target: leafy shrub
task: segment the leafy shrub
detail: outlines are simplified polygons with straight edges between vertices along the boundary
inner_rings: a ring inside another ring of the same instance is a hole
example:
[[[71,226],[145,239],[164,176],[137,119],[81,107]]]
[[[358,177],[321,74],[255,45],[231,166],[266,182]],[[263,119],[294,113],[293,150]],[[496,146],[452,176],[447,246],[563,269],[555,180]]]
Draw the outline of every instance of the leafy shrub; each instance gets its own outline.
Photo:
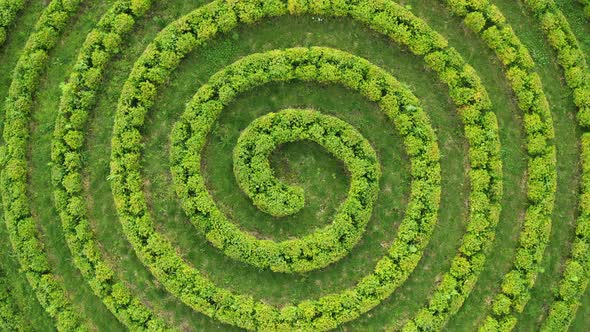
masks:
[[[52,159],[53,163],[52,178],[55,188],[54,195],[64,231],[74,262],[95,293],[121,322],[130,328],[160,330],[166,329],[164,322],[153,314],[148,308],[137,299],[132,297],[131,293],[124,284],[118,282],[112,269],[103,261],[93,232],[86,218],[86,201],[83,193],[81,171],[83,166],[81,157],[88,114],[94,105],[95,95],[100,85],[107,63],[118,51],[123,39],[132,29],[137,18],[149,9],[151,1],[133,1],[123,0],[115,3],[105,14],[82,46],[76,63],[68,81],[62,88],[62,96],[52,143]],[[137,144],[133,137],[129,137],[128,143]],[[124,301],[120,300],[123,293],[128,300]]]
[[[312,111],[287,110],[276,114],[272,113],[257,120],[244,130],[234,150],[234,171],[239,185],[260,209],[274,216],[283,216],[295,213],[304,206],[303,188],[293,187],[283,183],[274,176],[267,159],[273,149],[284,143],[308,139],[322,145],[346,164],[353,177],[349,196],[353,200],[357,200],[356,205],[366,208],[376,197],[377,182],[380,172],[377,163],[377,157],[370,145],[356,130],[336,118],[322,116]],[[363,192],[353,191],[359,188],[363,188]],[[369,210],[365,214],[370,215]]]
[[[25,331],[25,323],[23,318],[17,307],[10,289],[10,286],[2,268],[0,266],[0,328],[4,331]]]
[[[6,40],[7,36],[7,30],[10,26],[15,18],[18,12],[25,6],[26,0],[12,0],[8,1],[4,0],[5,1],[0,1],[0,45],[4,44]]]

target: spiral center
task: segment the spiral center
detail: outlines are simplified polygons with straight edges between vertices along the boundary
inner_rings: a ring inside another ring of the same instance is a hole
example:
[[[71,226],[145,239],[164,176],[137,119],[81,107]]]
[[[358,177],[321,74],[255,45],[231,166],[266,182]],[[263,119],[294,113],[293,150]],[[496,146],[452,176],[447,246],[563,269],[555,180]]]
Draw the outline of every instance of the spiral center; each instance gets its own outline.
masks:
[[[324,115],[316,111],[310,110],[287,109],[278,113],[270,113],[253,121],[242,133],[234,150],[234,173],[240,186],[258,208],[276,217],[281,217],[297,213],[305,204],[304,188],[288,185],[276,178],[269,162],[269,155],[281,144],[303,140],[310,140],[324,147],[334,156],[343,161],[352,177],[350,193],[352,199],[346,201],[340,210],[340,218],[347,216],[352,219],[356,218],[360,211],[367,207],[369,202],[374,200],[375,190],[380,174],[375,151],[359,132],[345,122],[335,117]]]

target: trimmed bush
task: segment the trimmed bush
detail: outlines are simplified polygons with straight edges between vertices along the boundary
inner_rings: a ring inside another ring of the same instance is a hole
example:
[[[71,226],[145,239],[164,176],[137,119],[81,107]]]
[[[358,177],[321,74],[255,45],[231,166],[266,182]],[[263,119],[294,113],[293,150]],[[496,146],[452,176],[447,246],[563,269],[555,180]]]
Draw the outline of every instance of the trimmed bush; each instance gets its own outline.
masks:
[[[303,188],[287,185],[274,176],[268,160],[270,154],[281,144],[303,140],[310,140],[323,146],[335,157],[344,162],[352,178],[350,197],[343,205],[343,209],[348,206],[369,207],[373,204],[377,196],[380,173],[377,156],[369,143],[354,128],[335,117],[325,116],[313,111],[301,111],[293,109],[270,114],[256,120],[243,131],[234,150],[234,174],[239,185],[260,209],[274,216],[280,217],[295,213],[304,206],[305,201]],[[340,216],[350,218],[352,214],[339,212]],[[358,214],[370,216],[370,210]]]
[[[27,329],[23,317],[15,303],[11,293],[10,286],[2,269],[0,266],[0,329],[4,331],[26,331]]]
[[[309,110],[288,109],[277,113],[271,113],[256,120],[243,131],[234,150],[234,171],[238,184],[260,209],[276,216],[282,216],[294,213],[304,205],[303,188],[290,186],[275,178],[268,159],[271,152],[281,144],[302,140],[310,140],[323,146],[335,157],[344,162],[351,177],[351,184],[347,199],[343,202],[337,212],[330,230],[317,232],[301,240],[290,240],[278,244],[273,241],[259,241],[251,247],[257,258],[270,262],[270,269],[277,271],[283,270],[285,265],[318,268],[323,265],[313,266],[319,263],[327,264],[335,257],[346,255],[353,245],[358,242],[371,215],[371,210],[378,193],[378,182],[381,174],[376,153],[362,135],[351,126],[335,117],[325,115]],[[222,241],[240,241],[225,233],[221,233]],[[264,267],[260,262],[242,258],[253,265]],[[250,256],[252,251],[241,251],[244,257]],[[244,248],[249,247],[245,244],[238,243]]]

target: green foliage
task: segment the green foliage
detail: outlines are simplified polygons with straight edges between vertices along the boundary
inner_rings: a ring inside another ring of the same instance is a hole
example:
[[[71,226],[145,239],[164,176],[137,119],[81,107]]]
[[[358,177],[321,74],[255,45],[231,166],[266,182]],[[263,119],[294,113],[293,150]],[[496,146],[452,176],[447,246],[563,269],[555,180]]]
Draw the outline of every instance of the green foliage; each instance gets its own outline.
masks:
[[[18,308],[11,293],[10,286],[1,266],[0,269],[0,329],[4,331],[25,331],[29,330],[26,326],[24,318]]]
[[[137,165],[130,166],[126,159],[129,153],[136,153],[137,148],[123,144],[125,135],[136,131],[143,121],[143,114],[151,104],[149,98],[141,98],[141,86],[146,79],[144,66],[154,66],[150,58],[158,55],[146,53],[139,62],[124,90],[131,93],[122,95],[119,104],[118,120],[113,139],[112,171],[113,189],[125,230],[134,246],[141,248],[140,257],[156,274],[172,293],[180,295],[185,302],[195,309],[209,315],[213,315],[222,321],[244,327],[256,326],[273,329],[279,326],[292,326],[305,329],[326,329],[356,317],[374,306],[391,293],[416,265],[421,254],[415,250],[408,250],[410,246],[422,250],[435,221],[440,191],[438,156],[432,129],[405,132],[404,136],[419,138],[427,148],[416,149],[413,158],[422,158],[431,165],[433,177],[422,178],[422,174],[415,180],[432,189],[413,193],[412,198],[432,203],[420,206],[408,218],[424,225],[419,230],[428,234],[416,233],[416,240],[409,239],[410,243],[392,248],[391,256],[405,257],[391,269],[401,269],[394,281],[369,276],[360,282],[359,286],[333,298],[327,308],[327,298],[305,302],[295,307],[303,315],[310,310],[317,313],[307,320],[293,321],[280,316],[282,312],[261,302],[254,304],[256,310],[252,312],[252,302],[215,286],[198,272],[188,266],[177,256],[169,243],[155,233],[151,221],[145,219],[146,207],[142,202],[136,207],[132,202],[138,199],[143,200],[140,187],[132,186],[125,180],[133,173],[137,175]],[[189,113],[183,117],[185,123],[177,125],[172,137],[183,140],[191,136],[189,129],[209,128],[220,109],[214,108],[212,113],[206,113],[201,105],[220,105],[228,103],[239,92],[271,80],[299,79],[303,80],[316,79],[318,74],[309,70],[314,68],[301,62],[301,56],[317,63],[336,63],[351,56],[336,51],[325,49],[294,49],[289,51],[250,56],[227,68],[213,77],[213,81],[203,87],[188,107]],[[231,224],[219,223],[221,215],[217,211],[204,190],[193,190],[185,186],[203,186],[202,180],[195,176],[198,172],[188,173],[182,168],[193,169],[199,165],[198,155],[181,159],[181,153],[172,151],[173,172],[178,194],[183,198],[183,206],[188,214],[198,216],[192,219],[200,223],[208,220],[215,221],[200,226],[214,245],[232,244],[222,239],[231,233]],[[421,110],[413,105],[403,105],[408,102],[416,104],[416,98],[403,91],[401,85],[388,75],[383,79],[386,99],[401,98],[398,102],[383,103],[382,107],[395,106],[384,110],[395,122],[398,115],[405,114],[411,119],[420,119],[420,128],[426,124]],[[344,298],[357,298],[362,304],[356,307],[345,310],[340,314],[331,313]],[[172,49],[165,32],[154,41],[158,52]],[[269,61],[278,61],[284,57],[287,61],[289,72],[279,71],[268,65]],[[202,138],[190,140],[191,151],[200,151],[199,144],[205,143]],[[193,23],[202,15],[198,10],[184,18]],[[182,297],[181,289],[208,290],[195,292]],[[132,231],[141,224],[146,227],[142,236]],[[370,66],[366,61],[352,58],[357,65]],[[187,24],[182,20],[172,25],[169,31],[175,30],[175,25]],[[221,10],[219,3],[214,3],[209,9]],[[351,88],[358,89],[359,83],[350,82]],[[185,143],[173,145],[181,149],[187,148]],[[385,72],[375,70],[375,74],[383,76]],[[255,73],[256,81],[246,77]],[[238,12],[240,17],[253,17]],[[130,118],[128,114],[136,114],[137,118]],[[135,104],[129,103],[131,99],[140,102]],[[344,80],[334,79],[338,82],[348,84]],[[200,294],[208,294],[206,300]]]
[[[143,122],[143,115],[152,103],[145,99],[135,106],[129,101],[138,100],[141,82],[149,81],[146,68],[155,66],[149,55],[145,54],[137,63],[120,100],[113,143],[112,169],[113,189],[124,228],[141,259],[148,264],[172,293],[182,295],[181,288],[207,290],[208,300],[201,299],[195,294],[181,296],[185,302],[197,310],[226,322],[244,327],[258,326],[267,329],[296,324],[295,328],[326,329],[349,320],[379,303],[405,276],[390,284],[370,274],[359,283],[358,287],[350,290],[361,304],[344,315],[330,316],[316,300],[303,302],[295,307],[307,320],[293,321],[294,312],[284,312],[289,315],[282,318],[283,312],[261,303],[254,304],[256,315],[249,318],[236,313],[252,312],[252,303],[217,287],[179,259],[174,269],[183,271],[173,275],[161,262],[162,258],[174,254],[172,246],[154,233],[152,221],[145,219],[146,210],[134,208],[125,196],[142,189],[127,184],[126,179],[138,173],[134,166],[128,173],[125,159],[128,152],[120,148],[126,131],[140,129]],[[413,52],[431,59],[433,54],[438,55],[440,65],[434,68],[449,87],[454,100],[461,110],[470,110],[464,120],[474,131],[486,134],[470,137],[471,156],[479,156],[472,160],[472,169],[488,172],[490,180],[488,186],[472,194],[472,204],[477,207],[472,213],[483,216],[475,220],[483,224],[478,227],[472,226],[472,237],[480,242],[464,259],[478,261],[478,272],[482,266],[480,256],[498,219],[501,185],[497,125],[487,95],[475,73],[452,49],[448,49],[446,41],[406,10],[393,3],[360,1],[345,8],[334,6],[334,16],[347,14],[408,47]],[[419,205],[410,205],[405,221],[400,227],[399,234],[416,234],[415,229],[429,233],[433,227],[429,220],[436,216],[436,211]],[[392,246],[389,256],[402,267],[402,275],[413,268],[419,259],[424,241],[407,245]],[[153,50],[158,53],[173,49],[174,40],[168,37],[179,26],[202,20],[202,12],[198,10],[174,24],[156,39]],[[209,85],[195,96],[194,104],[217,98],[223,105],[245,86],[226,86],[226,81],[211,92]],[[251,23],[268,16],[283,15],[286,8],[266,12],[254,2],[246,6],[237,6],[233,9],[242,22]],[[198,221],[219,217],[212,204],[203,203],[209,199],[205,193],[192,200],[184,200],[183,206],[189,215],[197,213],[202,216]],[[173,136],[182,139],[192,134],[186,132],[188,128],[208,128],[214,119],[196,120],[201,109],[192,108],[193,116],[184,116],[185,125],[178,125]],[[408,132],[406,147],[416,156],[428,156],[426,160],[433,162],[432,148],[425,151],[419,148],[419,141],[424,138]],[[333,13],[322,6],[316,7],[302,1],[292,1],[289,7],[292,13]],[[184,177],[189,176],[181,168],[198,166],[198,158],[187,158],[179,164],[179,154],[172,153],[173,172]],[[289,79],[309,80],[319,78],[310,66],[301,65]],[[387,109],[387,114],[393,118],[403,136],[405,128],[401,124],[400,111],[413,113],[415,107]],[[381,106],[396,105],[383,95],[379,101],[374,85],[370,84],[362,91],[367,97],[378,101]],[[428,190],[412,192],[411,199],[438,201],[439,193]],[[186,197],[190,191],[179,186],[185,182],[199,185],[200,180],[193,177],[182,181],[175,180],[179,196]],[[224,5],[216,2],[206,7],[210,16],[218,15]],[[320,77],[324,79],[335,79],[333,67],[329,65]],[[451,307],[455,310],[461,302],[460,292],[451,295]],[[341,80],[354,90],[362,87],[358,80]],[[141,238],[132,231],[140,224],[148,227]],[[147,253],[146,243],[160,243],[152,255]],[[227,229],[210,233],[217,243]],[[132,108],[139,108],[138,121],[125,116],[135,112]],[[472,286],[474,282],[457,283],[459,289]],[[392,266],[392,271],[382,276],[400,275]],[[227,75],[245,75],[248,69]],[[221,296],[226,300],[219,302],[212,300]],[[182,58],[187,50],[183,49],[178,57]],[[197,146],[202,143],[203,139],[195,139]],[[261,74],[262,82],[269,74]],[[197,43],[205,41],[196,36]],[[234,307],[225,306],[232,302]]]
[[[52,159],[53,163],[52,178],[55,189],[54,193],[57,209],[60,214],[65,235],[75,264],[89,283],[97,296],[101,298],[110,311],[123,323],[131,329],[150,329],[159,330],[166,329],[164,322],[138,300],[134,298],[124,284],[118,282],[112,269],[104,262],[90,226],[86,219],[86,202],[82,188],[82,177],[80,173],[83,166],[81,158],[88,113],[92,110],[96,92],[100,87],[106,64],[118,51],[123,39],[132,29],[136,19],[150,8],[150,1],[133,1],[123,0],[117,2],[106,12],[81,48],[73,71],[68,82],[62,88],[62,96],[52,143]],[[121,301],[121,293],[130,299]],[[135,143],[130,137],[127,143]]]
[[[569,326],[575,315],[582,295],[586,289],[590,278],[590,227],[590,207],[587,203],[590,196],[590,141],[589,134],[584,132],[581,142],[582,179],[579,213],[576,228],[576,235],[570,257],[565,264],[564,274],[561,280],[559,289],[556,293],[549,314],[542,327],[544,331],[566,330]],[[586,78],[590,77],[590,72],[583,53],[566,19],[553,0],[524,0],[526,4],[538,19],[550,44],[557,53],[559,63],[563,68],[568,86],[573,90],[574,102],[578,109],[578,115],[579,124],[586,129],[590,126],[590,81]],[[582,3],[588,5],[588,0],[582,0]]]
[[[26,189],[27,160],[26,160],[28,132],[33,94],[47,60],[47,51],[54,46],[69,19],[76,11],[81,1],[76,0],[68,1],[54,0],[44,10],[20,57],[12,75],[13,79],[5,105],[6,116],[5,125],[4,138],[7,147],[4,159],[8,168],[2,170],[1,185],[6,224],[9,231],[11,243],[21,265],[23,272],[27,274],[31,287],[35,290],[38,301],[55,320],[58,330],[86,330],[85,324],[70,302],[60,282],[51,272],[41,241],[29,208]],[[22,6],[22,2],[17,1],[15,6]]]
[[[589,20],[590,18],[590,0],[578,0],[583,6],[584,4],[584,13]]]
[[[538,75],[532,71],[534,63],[524,44],[520,41],[497,8],[485,0],[447,0],[448,4],[456,15],[465,17],[465,24],[475,32],[480,34],[483,39],[503,63],[508,80],[517,98],[519,108],[523,111],[525,120],[525,129],[529,159],[528,195],[530,200],[523,227],[523,234],[534,234],[530,236],[521,236],[520,242],[519,257],[532,257],[524,264],[520,264],[505,276],[501,292],[495,297],[492,316],[488,317],[481,330],[495,329],[493,325],[497,324],[497,329],[510,329],[516,322],[512,311],[521,312],[528,298],[528,293],[533,284],[542,255],[548,242],[556,188],[556,153],[554,144],[553,123],[548,103],[544,94]],[[469,241],[463,243],[468,245],[469,250],[463,252],[470,254],[476,249],[490,247],[485,241],[472,237],[466,237]],[[431,299],[430,310],[435,314],[439,313],[447,318],[441,320],[441,324],[445,324],[450,312],[433,307]],[[521,283],[516,288],[515,280],[531,280],[528,284]],[[467,132],[467,136],[475,137],[481,134],[477,131]],[[472,187],[479,188],[479,182],[472,180]],[[519,306],[511,306],[511,301],[516,301]]]
[[[303,188],[293,187],[283,183],[275,177],[268,161],[269,154],[280,144],[308,139],[323,146],[336,157],[342,160],[351,174],[351,183],[348,197],[339,208],[334,219],[332,230],[317,232],[301,241],[286,241],[278,245],[269,241],[266,247],[270,253],[256,255],[269,262],[271,269],[280,271],[281,267],[275,266],[274,262],[284,260],[284,264],[296,266],[300,264],[315,268],[323,266],[313,266],[314,262],[331,262],[333,253],[348,252],[361,236],[361,231],[371,215],[371,209],[377,196],[380,171],[376,154],[368,142],[354,128],[337,118],[323,115],[317,112],[292,109],[269,114],[256,120],[242,132],[234,151],[234,171],[238,184],[260,209],[278,217],[298,212],[304,205]],[[253,249],[264,247],[255,243]],[[249,261],[255,265],[263,267],[265,265]]]
[[[0,46],[3,45],[6,40],[7,36],[7,30],[10,26],[15,18],[18,12],[23,8],[27,1],[25,0],[2,0],[0,3]]]
[[[341,83],[374,100],[387,99],[382,105],[384,111],[401,128],[398,116],[408,120],[407,127],[401,132],[410,156],[419,159],[432,171],[426,175],[419,169],[414,170],[416,180],[423,178],[429,183],[418,187],[430,193],[440,176],[438,172],[438,150],[434,145],[432,130],[421,117],[416,98],[403,89],[399,83],[369,62],[332,49],[320,48],[297,48],[252,55],[235,63],[213,76],[212,80],[197,92],[182,121],[176,125],[172,135],[171,163],[177,192],[181,198],[185,211],[193,223],[213,245],[223,250],[227,255],[258,267],[283,272],[304,272],[323,267],[342,257],[358,242],[370,217],[373,203],[376,198],[380,172],[376,155],[369,144],[353,129],[334,118],[325,119],[312,113],[307,116],[289,110],[284,123],[281,116],[269,116],[259,119],[243,133],[234,152],[234,172],[241,187],[253,200],[255,205],[278,216],[291,212],[295,204],[288,201],[294,193],[299,194],[298,203],[303,204],[302,189],[293,189],[273,178],[267,155],[280,143],[306,138],[318,142],[346,164],[352,178],[348,196],[338,210],[331,225],[299,239],[278,242],[261,240],[241,231],[223,215],[207,192],[203,178],[200,174],[200,153],[206,141],[205,137],[221,110],[222,104],[231,102],[226,96],[216,92],[226,90],[229,84],[233,96],[263,84],[278,81],[320,79],[322,83]],[[351,82],[344,78],[351,71],[366,73],[361,81]],[[332,74],[328,76],[317,76],[324,71],[324,67],[330,68]],[[437,195],[430,196],[425,201],[438,201]],[[277,70],[271,63],[281,63],[281,70]],[[421,213],[412,217],[421,218]],[[372,93],[378,88],[379,94]]]

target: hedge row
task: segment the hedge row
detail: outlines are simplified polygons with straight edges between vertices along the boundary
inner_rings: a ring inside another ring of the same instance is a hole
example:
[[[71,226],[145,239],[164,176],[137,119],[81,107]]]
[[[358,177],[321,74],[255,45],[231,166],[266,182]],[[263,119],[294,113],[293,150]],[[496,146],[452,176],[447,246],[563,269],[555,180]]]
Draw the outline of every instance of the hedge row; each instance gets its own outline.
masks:
[[[25,331],[29,330],[26,325],[22,315],[17,306],[11,293],[10,286],[2,268],[0,266],[0,330],[5,331]]]
[[[481,330],[511,330],[516,323],[515,313],[523,310],[530,296],[530,290],[534,284],[544,252],[549,240],[556,188],[556,154],[552,116],[538,74],[533,71],[534,63],[527,49],[507,23],[499,9],[485,0],[447,0],[448,5],[455,15],[464,17],[464,23],[474,32],[480,35],[486,43],[496,54],[503,64],[505,72],[511,87],[517,98],[518,106],[523,111],[525,136],[527,141],[528,165],[527,194],[529,202],[524,220],[514,263],[512,269],[504,276],[500,292],[495,297],[492,304],[493,313],[486,318]]]
[[[7,36],[7,30],[10,26],[15,18],[18,12],[25,6],[26,0],[0,0],[0,45],[4,44],[6,40]]]
[[[354,288],[280,309],[240,294],[236,294],[216,286],[199,272],[185,263],[168,242],[154,228],[142,197],[144,208],[138,211],[133,203],[142,191],[134,192],[128,183],[115,181],[137,177],[140,171],[137,163],[134,170],[129,167],[128,154],[140,154],[140,146],[127,144],[123,146],[129,137],[130,123],[136,119],[126,114],[135,114],[124,101],[126,96],[122,95],[119,106],[126,110],[117,120],[113,142],[112,174],[115,179],[113,189],[127,235],[138,252],[148,254],[141,257],[167,288],[196,310],[227,323],[250,329],[331,329],[343,322],[351,320],[375,306],[405,280],[418,262],[436,221],[440,197],[440,170],[438,149],[433,131],[424,112],[419,108],[417,99],[398,82],[384,71],[366,61],[343,52],[325,48],[296,48],[251,55],[227,67],[216,75],[196,93],[173,132],[171,157],[174,182],[186,213],[197,228],[204,232],[209,240],[233,257],[244,248],[232,233],[240,232],[234,224],[224,218],[209,195],[200,172],[200,154],[207,135],[223,107],[231,102],[239,94],[264,84],[297,80],[342,84],[377,102],[395,124],[404,140],[412,165],[412,188],[408,213],[400,228],[400,239],[378,263],[375,272],[362,279]],[[257,259],[283,258],[259,253],[267,247],[253,247],[251,254]],[[332,224],[337,238],[350,236],[345,228]],[[349,222],[359,222],[358,212],[353,210]],[[374,178],[376,169],[366,174]],[[215,241],[224,237],[228,238],[226,242]],[[127,198],[120,193],[130,192]],[[353,139],[346,135],[341,139]]]
[[[48,58],[48,51],[54,47],[71,17],[77,13],[81,0],[53,0],[44,10],[26,44],[14,70],[8,96],[5,105],[5,123],[3,136],[6,143],[5,150],[5,165],[2,171],[1,186],[6,224],[14,251],[17,255],[22,269],[26,276],[39,301],[52,318],[56,319],[56,327],[60,330],[81,330],[86,328],[85,323],[80,319],[80,314],[72,305],[61,282],[52,274],[36,223],[30,212],[27,189],[27,148],[29,137],[30,114],[35,90]]]
[[[580,305],[580,300],[587,288],[590,277],[590,133],[586,132],[582,135],[581,142],[582,184],[579,207],[579,214],[576,225],[575,236],[570,255],[564,266],[563,275],[554,297],[554,302],[551,304],[549,313],[542,326],[542,331],[548,332],[557,331],[567,331],[576,314],[577,310]]]
[[[177,192],[183,203],[183,207],[195,226],[215,246],[221,249],[229,256],[256,266],[283,272],[303,272],[325,266],[342,257],[358,242],[370,217],[372,206],[377,194],[379,173],[375,154],[367,153],[368,160],[372,160],[373,168],[364,173],[354,173],[348,198],[339,210],[333,224],[300,239],[290,240],[277,243],[269,240],[259,240],[255,237],[242,231],[224,216],[208,193],[204,179],[200,174],[200,154],[208,132],[223,105],[228,104],[237,94],[255,86],[276,81],[287,81],[295,79],[341,83],[366,95],[377,101],[384,92],[384,84],[399,90],[399,84],[391,80],[377,67],[341,52],[318,48],[313,50],[299,49],[255,55],[237,63],[213,77],[210,89],[220,92],[219,100],[210,100],[209,96],[203,97],[199,104],[192,105],[186,116],[197,118],[191,122],[185,120],[174,127],[172,138],[171,164]],[[414,121],[413,125],[427,133],[428,129],[420,122]],[[420,148],[421,141],[415,141],[413,149]],[[397,102],[399,96],[391,102]],[[398,105],[392,104],[388,109]]]
[[[82,149],[84,144],[81,133],[86,131],[87,119],[95,104],[96,94],[100,86],[108,61],[122,48],[122,41],[132,30],[136,19],[144,15],[151,5],[150,1],[141,2],[125,0],[115,3],[100,20],[96,28],[90,32],[80,51],[68,82],[64,84],[52,144],[52,176],[56,208],[59,213],[66,239],[72,255],[73,261],[96,295],[116,317],[131,330],[166,330],[166,324],[135,296],[123,282],[119,280],[112,268],[103,258],[90,223],[87,218],[85,193],[83,189],[81,172],[84,158]]]
[[[365,210],[362,215],[370,216],[370,210],[377,196],[380,171],[377,156],[369,143],[354,128],[335,117],[323,116],[319,112],[308,111],[286,110],[276,114],[272,113],[254,122],[243,131],[233,152],[234,166],[233,170],[240,188],[248,195],[259,209],[276,217],[280,217],[296,213],[305,206],[304,188],[288,185],[275,177],[268,159],[273,150],[282,144],[302,140],[311,140],[325,147],[332,155],[345,163],[351,176],[351,187],[349,197],[343,205],[356,208],[361,207]],[[346,216],[349,220],[352,214],[340,212],[337,217],[336,223]]]
[[[555,295],[555,301],[551,306],[549,314],[543,325],[542,330],[551,331],[567,330],[576,313],[580,300],[586,289],[590,278],[590,207],[588,203],[590,198],[590,135],[587,130],[590,125],[590,72],[583,52],[566,19],[555,3],[551,0],[526,0],[525,3],[539,20],[550,44],[556,51],[559,63],[564,70],[566,83],[573,91],[574,102],[578,109],[578,122],[585,130],[581,140],[581,148],[582,178],[578,216],[573,247],[569,258],[565,263],[563,275],[558,290]]]
[[[422,249],[406,239],[420,234],[424,227],[425,216],[415,213],[423,208],[422,204],[410,204],[404,221],[421,221],[404,224],[400,229],[400,241],[393,244],[389,255],[378,264],[376,272],[362,279],[355,288],[317,300],[311,300],[279,310],[245,296],[237,295],[217,287],[181,260],[168,241],[156,233],[142,192],[139,162],[141,153],[140,134],[146,112],[152,105],[157,86],[163,83],[184,55],[193,48],[221,32],[225,32],[236,26],[238,22],[252,23],[267,17],[282,15],[288,13],[339,16],[349,16],[370,26],[374,29],[405,45],[415,54],[424,55],[429,67],[438,72],[442,81],[446,83],[462,117],[470,144],[471,175],[472,180],[471,217],[466,236],[463,240],[462,253],[454,262],[452,272],[440,288],[452,298],[463,298],[458,291],[466,288],[476,280],[484,259],[484,246],[492,238],[499,215],[499,201],[502,191],[497,122],[485,90],[474,72],[453,49],[448,48],[445,40],[407,10],[392,2],[356,1],[318,2],[274,0],[229,3],[212,2],[167,27],[146,50],[136,64],[125,86],[119,102],[114,133],[111,174],[113,191],[124,230],[142,260],[172,293],[179,295],[186,303],[198,310],[225,322],[252,329],[259,328],[296,327],[323,330],[352,319],[375,305],[390,293],[392,276],[398,276],[417,261],[412,254]],[[231,89],[216,91],[208,84],[195,95],[196,102],[218,97],[220,101],[207,105],[219,109],[221,104],[236,92]],[[306,66],[303,61],[304,69],[298,71],[303,75],[315,66]]]
[[[269,156],[280,144],[302,140],[310,140],[319,144],[325,148],[335,157],[344,162],[350,174],[351,181],[347,199],[340,206],[328,231],[315,232],[301,239],[284,241],[277,245],[274,241],[251,241],[253,246],[240,245],[239,241],[250,240],[248,236],[236,239],[223,232],[224,240],[234,244],[238,242],[240,259],[262,268],[267,268],[263,264],[270,263],[270,270],[279,271],[288,265],[290,271],[303,272],[313,268],[318,269],[324,266],[316,264],[334,261],[348,253],[360,239],[371,216],[372,209],[379,190],[379,180],[381,173],[377,155],[367,140],[349,124],[335,117],[324,115],[316,111],[290,109],[275,113],[271,113],[255,120],[242,133],[234,150],[234,171],[238,184],[253,201],[256,206],[269,207],[282,214],[282,209],[293,209],[292,195],[296,196],[297,204],[304,204],[304,188],[289,186],[275,177],[268,160]],[[261,252],[260,248],[269,249],[267,254]],[[255,257],[265,259],[249,261]],[[261,246],[268,243],[273,246]],[[306,267],[299,271],[298,267]]]
[[[379,100],[384,88],[379,85],[380,80],[399,90],[399,85],[384,75],[380,69],[367,62],[333,50],[317,48],[312,50],[296,49],[253,56],[216,75],[212,87],[217,91],[233,91],[217,103],[209,101],[192,106],[189,115],[196,118],[193,125],[187,121],[177,125],[173,133],[172,168],[178,193],[183,201],[183,206],[196,227],[216,246],[222,249],[227,255],[261,267],[270,267],[274,270],[287,272],[310,270],[319,264],[328,265],[333,254],[342,255],[357,242],[370,216],[370,210],[366,208],[376,197],[377,183],[353,181],[349,198],[340,213],[344,215],[328,227],[300,240],[285,241],[278,244],[272,241],[261,241],[241,231],[223,215],[207,192],[204,180],[200,173],[200,155],[207,132],[224,104],[229,103],[237,93],[256,85],[277,81],[285,81],[297,78],[304,80],[318,80],[322,82],[338,82],[369,96],[373,100]],[[414,151],[420,148],[421,140],[406,143]],[[419,131],[428,132],[424,125],[414,121],[412,125]],[[378,169],[374,168],[369,179],[374,179]],[[300,62],[305,62],[305,67],[301,67]],[[393,104],[385,109],[397,106]],[[204,193],[197,196],[193,193]]]

